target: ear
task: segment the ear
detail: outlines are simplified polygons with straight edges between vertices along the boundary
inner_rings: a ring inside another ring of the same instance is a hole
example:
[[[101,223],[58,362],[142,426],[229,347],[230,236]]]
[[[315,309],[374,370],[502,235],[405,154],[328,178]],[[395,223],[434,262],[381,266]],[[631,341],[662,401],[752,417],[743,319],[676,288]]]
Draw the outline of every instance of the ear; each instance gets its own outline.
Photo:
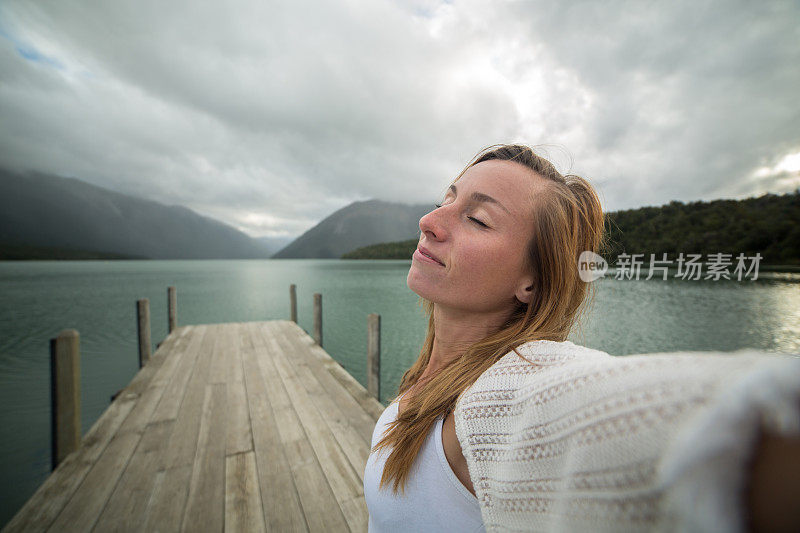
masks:
[[[533,278],[525,278],[521,280],[515,292],[515,296],[517,300],[525,304],[529,303],[532,297],[533,293]]]

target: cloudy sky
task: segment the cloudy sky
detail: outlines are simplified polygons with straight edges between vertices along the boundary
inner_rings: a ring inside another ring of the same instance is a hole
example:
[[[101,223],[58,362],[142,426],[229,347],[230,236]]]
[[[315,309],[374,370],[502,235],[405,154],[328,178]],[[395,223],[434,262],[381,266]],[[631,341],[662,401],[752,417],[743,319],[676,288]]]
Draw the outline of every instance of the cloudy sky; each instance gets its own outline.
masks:
[[[39,2],[4,0],[0,5],[0,166],[16,170],[34,170],[74,177],[121,192],[188,207],[238,227],[252,236],[296,236],[347,203],[372,198],[413,203],[437,201],[449,181],[481,147],[503,141],[540,145],[561,170],[582,174],[597,186],[608,210],[666,203],[787,192],[800,188],[800,1],[651,2],[370,0],[267,2],[260,0],[221,2],[124,0]]]

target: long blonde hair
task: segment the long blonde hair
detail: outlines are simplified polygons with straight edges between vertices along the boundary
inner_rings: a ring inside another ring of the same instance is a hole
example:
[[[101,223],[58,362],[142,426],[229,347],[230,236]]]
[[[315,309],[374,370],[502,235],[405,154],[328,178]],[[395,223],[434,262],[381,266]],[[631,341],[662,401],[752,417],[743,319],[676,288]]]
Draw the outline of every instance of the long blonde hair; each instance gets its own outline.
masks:
[[[373,449],[392,449],[384,467],[380,487],[392,483],[394,491],[403,490],[413,463],[435,421],[453,410],[460,395],[486,370],[504,355],[524,343],[536,340],[564,341],[586,300],[590,284],[581,280],[578,273],[578,260],[580,253],[586,250],[597,252],[601,244],[603,232],[603,214],[598,196],[589,183],[581,177],[572,175],[562,176],[551,163],[524,145],[496,145],[481,150],[453,181],[458,181],[467,169],[479,163],[490,160],[514,161],[531,169],[548,182],[547,193],[536,199],[532,237],[527,246],[527,258],[534,280],[531,301],[526,304],[520,302],[500,329],[468,347],[462,355],[449,363],[429,379],[418,382],[430,359],[435,337],[433,302],[422,300],[428,319],[427,334],[417,360],[403,376],[398,395],[417,385],[406,406]]]

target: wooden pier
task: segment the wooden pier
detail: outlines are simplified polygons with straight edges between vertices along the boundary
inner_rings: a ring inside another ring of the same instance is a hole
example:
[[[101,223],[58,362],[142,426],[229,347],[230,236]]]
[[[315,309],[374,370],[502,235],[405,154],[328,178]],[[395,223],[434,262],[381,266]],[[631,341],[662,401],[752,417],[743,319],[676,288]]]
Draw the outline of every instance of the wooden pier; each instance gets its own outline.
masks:
[[[273,321],[176,327],[83,438],[80,447],[63,460],[3,531],[191,531],[366,531],[368,517],[363,495],[362,478],[374,425],[383,407],[293,321]]]

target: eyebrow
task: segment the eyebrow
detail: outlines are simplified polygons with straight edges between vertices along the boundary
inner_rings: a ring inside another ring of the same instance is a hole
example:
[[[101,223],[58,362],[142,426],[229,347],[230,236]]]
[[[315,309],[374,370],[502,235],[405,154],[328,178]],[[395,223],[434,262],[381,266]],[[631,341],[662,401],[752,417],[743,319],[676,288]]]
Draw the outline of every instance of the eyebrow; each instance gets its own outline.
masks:
[[[510,211],[498,201],[492,197],[483,193],[477,192],[473,192],[470,197],[470,199],[476,202],[490,203],[498,206],[508,213],[510,214]],[[449,190],[453,192],[454,195],[457,195],[457,187],[453,184],[449,186]]]

